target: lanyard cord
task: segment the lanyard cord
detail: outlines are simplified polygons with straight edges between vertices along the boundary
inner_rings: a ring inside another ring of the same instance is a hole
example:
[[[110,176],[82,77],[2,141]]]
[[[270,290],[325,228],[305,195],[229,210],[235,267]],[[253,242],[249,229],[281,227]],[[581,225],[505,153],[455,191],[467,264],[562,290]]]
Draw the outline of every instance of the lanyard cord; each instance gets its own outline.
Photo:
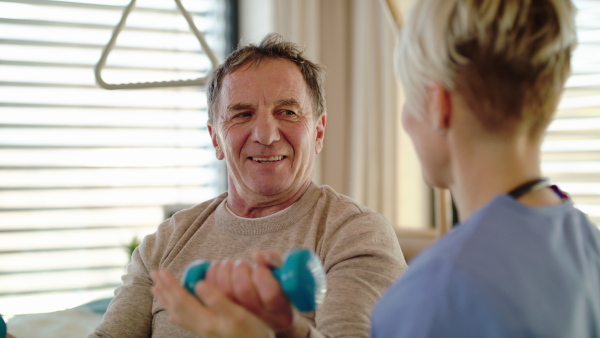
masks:
[[[562,200],[568,200],[570,199],[569,195],[561,190],[555,185],[550,185],[547,178],[539,178],[534,180],[527,182],[515,188],[508,192],[508,195],[515,199],[517,199],[530,192],[543,188],[548,187],[552,189]]]
[[[549,186],[547,178],[537,178],[539,179],[532,180],[520,185],[508,192],[508,195],[515,199],[517,199],[526,194],[533,191]]]

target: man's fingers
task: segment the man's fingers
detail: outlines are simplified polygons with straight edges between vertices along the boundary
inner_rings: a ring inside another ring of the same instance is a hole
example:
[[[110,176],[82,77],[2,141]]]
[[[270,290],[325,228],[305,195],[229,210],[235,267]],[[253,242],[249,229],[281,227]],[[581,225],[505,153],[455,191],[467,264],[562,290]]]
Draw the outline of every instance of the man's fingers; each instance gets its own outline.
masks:
[[[159,301],[165,308],[169,314],[169,319],[174,323],[185,327],[191,329],[196,325],[204,324],[195,320],[199,315],[205,318],[209,318],[213,315],[203,307],[194,296],[193,296],[179,284],[179,282],[173,275],[166,271],[153,271],[152,275],[155,285],[152,289],[153,294],[157,297]]]
[[[236,261],[233,267],[232,274],[232,278],[233,282],[232,287],[236,302],[254,313],[258,313],[262,307],[262,304],[259,297],[252,280],[252,269],[249,262],[241,260],[243,261]]]
[[[222,262],[218,260],[216,261],[211,262],[210,266],[206,273],[205,278],[205,280],[210,282],[214,284],[214,285],[218,285],[218,275],[220,267]]]
[[[177,283],[175,279],[169,272],[163,271],[153,271],[152,276],[155,285],[152,289],[153,294],[159,299],[160,303],[167,308],[172,304],[177,302],[177,298],[182,296],[177,294],[177,289],[173,287],[173,283]]]
[[[238,337],[242,336],[247,337],[259,338],[266,337],[275,337],[274,333],[264,322],[241,306],[232,301],[223,294],[217,287],[206,281],[198,282],[195,288],[195,292],[201,300],[206,306],[208,310],[220,317],[222,321],[216,321],[214,326],[221,326],[221,329],[230,328],[231,332],[224,334],[227,330],[216,330],[222,334],[217,336],[230,337]]]
[[[210,311],[224,315],[236,315],[241,309],[241,307],[228,298],[220,289],[209,282],[205,281],[201,281],[195,285],[195,291],[199,298]]]
[[[223,292],[226,296],[232,299],[234,298],[234,293],[232,287],[232,280],[231,276],[233,267],[233,262],[231,259],[227,259],[222,262],[219,270],[217,278],[217,285]]]
[[[185,328],[194,333],[203,337],[274,337],[274,332],[262,321],[244,308],[232,301],[217,287],[205,280],[197,283],[194,290],[198,298],[194,297],[182,287],[171,273],[164,271],[153,271],[152,275],[155,285],[151,290],[169,314],[170,321]]]
[[[287,299],[278,280],[276,279],[271,270],[262,266],[256,266],[253,270],[252,278],[262,303],[269,309],[271,305],[278,307],[287,301]]]
[[[213,285],[218,287],[226,296],[232,299],[234,298],[234,294],[232,288],[231,272],[233,265],[233,261],[229,260],[224,260],[220,261],[218,260],[212,262],[205,276],[205,280],[209,282]]]
[[[254,284],[256,287],[260,300],[263,305],[262,316],[266,321],[270,323],[272,328],[285,328],[290,326],[293,321],[293,309],[285,294],[279,282],[275,277],[270,269],[259,265],[254,268],[252,276]]]
[[[166,271],[154,271],[152,274],[155,284],[152,291],[164,307],[168,310],[177,310],[178,306],[188,307],[197,303],[196,299],[180,285],[173,275]]]
[[[283,263],[283,256],[280,251],[274,250],[264,250],[260,251],[256,251],[253,255],[253,259],[257,264],[272,268],[276,267],[280,267]]]

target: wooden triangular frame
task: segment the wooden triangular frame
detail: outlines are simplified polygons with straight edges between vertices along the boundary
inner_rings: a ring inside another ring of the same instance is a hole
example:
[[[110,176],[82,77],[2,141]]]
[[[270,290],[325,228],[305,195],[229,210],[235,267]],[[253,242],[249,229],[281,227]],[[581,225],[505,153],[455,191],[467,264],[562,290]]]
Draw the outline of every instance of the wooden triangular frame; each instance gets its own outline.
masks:
[[[98,85],[103,88],[111,90],[118,89],[136,89],[147,88],[170,87],[193,86],[202,86],[206,84],[209,75],[197,79],[165,81],[147,82],[112,84],[106,83],[102,78],[102,71],[105,67],[108,56],[114,47],[118,36],[122,30],[130,13],[135,6],[136,0],[131,0],[130,4],[125,8],[120,21],[113,31],[112,37],[104,48],[101,57],[94,68],[95,79]],[[191,31],[195,35],[206,54],[210,60],[212,68],[209,71],[209,73],[218,66],[218,60],[206,42],[202,34],[195,25],[192,17],[182,4],[180,0],[174,0],[179,10],[186,20]]]

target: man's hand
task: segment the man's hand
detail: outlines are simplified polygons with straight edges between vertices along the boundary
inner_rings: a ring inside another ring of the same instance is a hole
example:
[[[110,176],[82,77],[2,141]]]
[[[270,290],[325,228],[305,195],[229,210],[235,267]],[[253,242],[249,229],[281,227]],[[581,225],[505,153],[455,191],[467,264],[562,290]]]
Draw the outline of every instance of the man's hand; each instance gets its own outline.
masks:
[[[151,290],[168,312],[170,321],[202,337],[250,337],[254,338],[275,337],[274,333],[264,322],[247,310],[229,299],[216,287],[207,281],[202,281],[196,284],[195,291],[200,301],[193,296],[182,287],[172,274],[166,271],[154,271],[152,275],[155,285]]]
[[[236,261],[228,260],[213,262],[206,275],[206,280],[217,286],[225,295],[260,318],[281,337],[308,337],[310,330],[310,325],[291,304],[284,293],[280,284],[273,274],[271,270],[282,265],[283,256],[280,252],[272,250],[270,251],[258,251],[253,254],[254,265],[247,261]]]
[[[292,326],[294,317],[294,310],[284,293],[280,284],[274,276],[270,269],[281,265],[281,253],[263,251],[254,254],[255,264],[241,260],[236,261],[226,260],[212,262],[206,274],[206,280],[219,288],[229,298],[258,316],[272,328],[277,331],[287,330]]]

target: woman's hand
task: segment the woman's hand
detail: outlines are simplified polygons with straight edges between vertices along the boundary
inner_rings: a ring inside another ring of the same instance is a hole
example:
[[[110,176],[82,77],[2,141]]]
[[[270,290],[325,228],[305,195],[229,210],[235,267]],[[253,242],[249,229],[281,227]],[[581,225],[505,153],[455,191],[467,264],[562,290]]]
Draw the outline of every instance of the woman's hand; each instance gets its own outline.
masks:
[[[202,337],[254,337],[258,338],[275,336],[274,332],[263,321],[246,309],[231,300],[209,281],[202,281],[196,284],[195,289],[198,300],[181,286],[172,274],[166,271],[154,271],[152,275],[155,285],[151,290],[168,312],[170,321]]]

